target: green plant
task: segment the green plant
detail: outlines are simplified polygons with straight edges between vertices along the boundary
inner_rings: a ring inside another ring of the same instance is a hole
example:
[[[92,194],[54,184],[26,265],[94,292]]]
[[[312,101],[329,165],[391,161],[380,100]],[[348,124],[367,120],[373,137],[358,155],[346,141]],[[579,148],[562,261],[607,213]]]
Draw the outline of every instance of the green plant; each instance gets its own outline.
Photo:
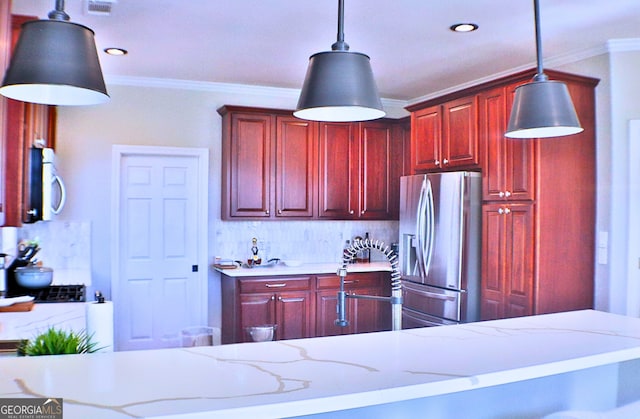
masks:
[[[17,352],[19,356],[32,356],[49,355],[72,354],[90,353],[95,352],[102,348],[96,348],[97,343],[93,342],[90,336],[84,331],[77,333],[73,331],[66,331],[57,329],[50,327],[47,331],[37,336],[33,339],[23,341]]]

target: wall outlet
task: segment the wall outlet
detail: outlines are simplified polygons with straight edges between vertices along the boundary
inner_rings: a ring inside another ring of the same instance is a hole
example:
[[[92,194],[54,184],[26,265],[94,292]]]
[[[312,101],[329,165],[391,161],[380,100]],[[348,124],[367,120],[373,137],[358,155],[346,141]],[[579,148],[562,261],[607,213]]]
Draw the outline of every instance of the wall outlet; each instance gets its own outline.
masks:
[[[604,265],[608,263],[608,232],[604,231],[599,231],[598,236],[597,251],[598,263]]]

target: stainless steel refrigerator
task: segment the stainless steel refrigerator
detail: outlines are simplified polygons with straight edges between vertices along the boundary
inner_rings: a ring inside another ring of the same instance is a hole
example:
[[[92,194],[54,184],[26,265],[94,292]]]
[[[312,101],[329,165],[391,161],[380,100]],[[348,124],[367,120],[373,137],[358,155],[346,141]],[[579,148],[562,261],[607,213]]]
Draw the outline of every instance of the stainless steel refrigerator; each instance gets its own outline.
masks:
[[[403,289],[403,327],[407,328],[471,322],[479,320],[480,281],[481,269],[481,186],[481,174],[474,172],[447,172],[401,177],[400,187],[399,255]]]

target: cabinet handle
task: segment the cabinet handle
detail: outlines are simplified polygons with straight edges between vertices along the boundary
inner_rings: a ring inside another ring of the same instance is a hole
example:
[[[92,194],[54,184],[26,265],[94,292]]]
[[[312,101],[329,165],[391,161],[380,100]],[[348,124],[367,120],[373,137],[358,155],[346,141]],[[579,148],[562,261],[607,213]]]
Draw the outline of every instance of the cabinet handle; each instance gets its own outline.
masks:
[[[510,197],[512,195],[511,192],[507,191],[506,190],[505,195],[506,197]]]
[[[448,159],[444,159],[443,162],[444,165],[446,165],[450,162],[449,161]]]
[[[366,211],[367,210],[362,210],[361,213],[361,215],[364,215]]]
[[[347,284],[356,284],[360,281],[358,280],[345,280],[344,282],[345,286]]]
[[[279,288],[286,287],[286,283],[282,283],[272,284],[268,283],[264,285],[268,288]]]
[[[500,214],[504,214],[504,212],[505,212],[503,208],[499,208],[497,212]]]
[[[272,301],[275,300],[275,295],[272,295],[271,298]]]
[[[268,211],[267,209],[265,212],[266,215],[269,215],[270,213],[269,209]]]
[[[278,296],[278,300],[281,301],[282,301],[282,296]]]
[[[354,213],[354,210],[350,210],[349,213],[351,215],[355,214]]]
[[[512,211],[508,208],[505,208],[504,211],[505,214],[508,214]]]
[[[278,212],[278,214],[282,214],[282,210],[280,209],[276,212]]]
[[[500,196],[498,197],[502,197],[501,198],[505,196],[505,193],[502,191],[500,191],[498,195]]]
[[[436,159],[434,162],[435,166],[440,166],[440,161]]]

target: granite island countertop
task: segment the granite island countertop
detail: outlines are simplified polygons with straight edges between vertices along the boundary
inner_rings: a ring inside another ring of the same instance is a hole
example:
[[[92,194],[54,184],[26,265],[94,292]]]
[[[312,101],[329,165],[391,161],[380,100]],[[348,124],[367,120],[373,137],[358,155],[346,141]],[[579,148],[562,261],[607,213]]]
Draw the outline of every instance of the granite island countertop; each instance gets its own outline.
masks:
[[[502,389],[505,385],[619,363],[640,358],[640,319],[589,310],[440,327],[308,339],[202,347],[74,355],[0,359],[0,397],[63,397],[65,419],[80,418],[176,417],[182,418],[285,417],[344,411],[368,406],[381,407],[416,400],[433,400],[452,393],[466,395],[477,389]],[[596,379],[583,380],[593,386],[610,386]],[[546,392],[560,393],[563,386],[546,386]]]

